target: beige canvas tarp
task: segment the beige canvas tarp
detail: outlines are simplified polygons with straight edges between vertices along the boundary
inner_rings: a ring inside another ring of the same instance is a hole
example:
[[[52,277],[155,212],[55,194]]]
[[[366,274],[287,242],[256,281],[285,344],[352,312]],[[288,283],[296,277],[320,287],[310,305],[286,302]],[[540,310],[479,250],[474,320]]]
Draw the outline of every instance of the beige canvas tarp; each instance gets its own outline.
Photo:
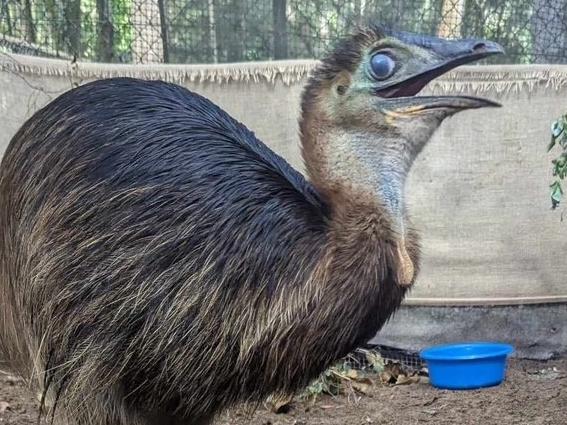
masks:
[[[424,269],[407,303],[424,305],[507,304],[567,302],[567,260],[567,223],[561,222],[561,211],[551,211],[549,207],[550,157],[546,152],[552,120],[567,112],[567,66],[529,66],[482,66],[464,67],[443,77],[428,88],[429,92],[480,95],[500,101],[504,106],[500,110],[488,109],[463,113],[446,122],[418,160],[410,179],[408,195],[412,213],[424,236]],[[296,125],[301,88],[310,69],[316,64],[312,61],[295,61],[199,66],[139,66],[72,63],[13,55],[0,55],[0,153],[4,151],[10,139],[27,117],[51,99],[74,86],[93,79],[120,76],[161,79],[179,83],[213,100],[254,131],[262,140],[296,167],[302,169]]]

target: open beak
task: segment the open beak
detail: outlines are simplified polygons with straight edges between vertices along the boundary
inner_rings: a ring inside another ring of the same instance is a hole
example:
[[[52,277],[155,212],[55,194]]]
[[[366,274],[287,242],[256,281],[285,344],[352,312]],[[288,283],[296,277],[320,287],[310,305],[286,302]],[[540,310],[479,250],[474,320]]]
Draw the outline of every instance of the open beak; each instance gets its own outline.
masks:
[[[404,42],[426,48],[432,52],[439,60],[422,71],[403,80],[381,88],[376,93],[379,97],[392,99],[413,97],[418,93],[432,80],[461,65],[480,60],[495,55],[504,53],[504,49],[497,43],[485,40],[470,39],[466,40],[448,40],[435,37],[429,37],[403,33],[396,33],[395,36]],[[477,108],[488,106],[501,106],[495,102],[468,97],[454,96],[448,97],[422,97],[409,99],[405,106],[422,110],[437,108],[453,108],[458,110],[462,109]],[[397,102],[401,108],[403,102]]]
[[[450,110],[456,112],[468,109],[476,109],[486,107],[501,107],[499,103],[489,100],[475,97],[463,96],[417,96],[413,97],[393,98],[389,103],[389,109],[397,113],[405,116],[418,115],[429,110],[440,109]]]

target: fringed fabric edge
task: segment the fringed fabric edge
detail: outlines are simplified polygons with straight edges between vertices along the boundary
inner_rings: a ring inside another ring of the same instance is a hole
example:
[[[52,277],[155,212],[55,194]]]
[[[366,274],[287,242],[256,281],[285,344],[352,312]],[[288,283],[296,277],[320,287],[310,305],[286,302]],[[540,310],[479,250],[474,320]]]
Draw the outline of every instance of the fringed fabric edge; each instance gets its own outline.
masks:
[[[464,66],[443,76],[429,84],[428,90],[434,93],[490,93],[500,95],[513,94],[523,92],[531,93],[539,88],[550,89],[557,91],[567,87],[567,65],[541,65],[492,65]]]
[[[275,83],[278,79],[287,85],[295,84],[305,78],[312,69],[316,66],[317,62],[312,60],[277,61],[200,65],[146,64],[135,65],[127,64],[107,64],[80,62],[69,62],[61,60],[42,58],[13,54],[0,54],[0,70],[40,76],[57,76],[71,78],[77,81],[116,77],[130,77],[146,79],[157,79],[176,83],[193,82],[227,83],[232,82],[262,82]]]
[[[145,64],[143,65],[107,64],[67,61],[4,53],[0,55],[0,70],[38,76],[57,76],[69,78],[78,83],[84,80],[89,80],[114,77],[132,77],[146,79],[156,79],[178,83],[226,83],[233,82],[258,83],[262,82],[273,83],[280,81],[287,85],[301,83],[319,62],[314,60],[298,60],[199,65]],[[461,67],[435,80],[428,85],[427,91],[434,93],[482,93],[489,92],[499,95],[523,92],[531,92],[539,88],[558,90],[567,87],[567,65],[474,65]]]

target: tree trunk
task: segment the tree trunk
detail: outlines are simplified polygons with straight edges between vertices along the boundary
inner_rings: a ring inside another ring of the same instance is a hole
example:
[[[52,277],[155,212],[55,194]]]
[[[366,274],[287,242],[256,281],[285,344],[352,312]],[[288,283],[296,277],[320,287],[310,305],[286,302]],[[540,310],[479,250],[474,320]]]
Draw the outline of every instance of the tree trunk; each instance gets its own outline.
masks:
[[[163,57],[163,63],[169,63],[169,41],[167,23],[167,11],[165,5],[165,0],[158,0],[158,6],[160,18],[160,23],[162,43]]]
[[[113,60],[114,31],[111,19],[110,7],[109,0],[97,0],[96,5],[97,3],[98,24],[97,29],[98,29],[97,50],[97,60],[100,62],[112,62]]]
[[[82,54],[81,47],[81,0],[70,0],[64,3],[65,29],[66,48],[70,54],[72,56],[80,58]]]
[[[366,13],[367,4],[366,0],[355,0],[354,3],[354,17],[355,23],[362,23]]]
[[[355,5],[353,6],[354,12],[354,16],[356,20],[360,19],[361,15],[361,0],[354,0],[353,4]]]
[[[246,35],[243,30],[243,21],[242,0],[232,0],[224,6],[230,11],[232,16],[228,15],[229,17],[227,21],[228,26],[226,34],[224,36],[227,48],[227,62],[240,62],[244,56],[244,52],[242,47],[242,43],[245,43],[245,39]]]
[[[287,23],[286,11],[287,9],[287,0],[272,0],[273,14],[274,42],[274,59],[286,59],[288,56]]]
[[[0,19],[4,19],[6,23],[7,29],[7,34],[12,37],[12,25],[11,20],[10,9],[8,4],[6,1],[2,1],[2,7],[0,13]]]
[[[32,7],[31,0],[24,0],[24,17],[26,33],[25,37],[26,41],[32,43],[36,43],[36,37],[35,24],[34,26]]]
[[[533,46],[532,55],[535,63],[561,63],[566,60],[567,38],[567,3],[563,0],[535,0],[533,8],[533,12],[531,20],[531,25],[533,37]]]
[[[461,29],[465,6],[465,0],[444,0],[442,11],[442,19],[438,31],[438,36],[445,38],[461,38]]]
[[[402,27],[408,23],[412,24],[412,14],[411,10],[415,8],[415,2],[412,2],[408,5],[406,0],[397,0],[393,2],[392,1],[393,9],[389,14],[392,20],[389,24],[395,27]]]
[[[209,44],[212,55],[212,62],[217,64],[218,60],[217,34],[216,21],[216,16],[214,0],[208,0],[209,36]]]
[[[54,41],[54,50],[58,52],[62,50],[66,50],[63,44],[63,39],[64,35],[61,28],[61,24],[59,14],[59,7],[55,0],[46,0],[44,2],[48,18],[52,22],[49,26],[50,35]]]

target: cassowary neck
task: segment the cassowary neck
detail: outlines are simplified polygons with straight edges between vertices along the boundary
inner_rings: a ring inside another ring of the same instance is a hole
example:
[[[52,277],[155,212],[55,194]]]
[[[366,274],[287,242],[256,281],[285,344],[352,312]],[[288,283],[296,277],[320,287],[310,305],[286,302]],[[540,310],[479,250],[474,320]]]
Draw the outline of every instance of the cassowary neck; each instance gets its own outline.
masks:
[[[347,202],[352,212],[361,211],[360,206],[374,205],[377,214],[392,223],[392,231],[400,237],[404,236],[405,222],[405,198],[404,193],[406,178],[412,163],[408,153],[399,148],[399,140],[378,140],[378,134],[354,130],[330,129],[318,134],[317,139],[303,140],[304,154],[308,173],[313,183],[326,198],[331,205],[341,202]]]
[[[311,181],[326,200],[332,211],[331,217],[335,229],[346,234],[359,235],[361,243],[370,244],[367,248],[372,249],[374,241],[380,241],[390,247],[396,259],[396,280],[403,286],[410,285],[413,281],[417,266],[408,253],[408,229],[406,223],[404,199],[405,181],[415,154],[403,148],[399,139],[379,139],[377,134],[351,129],[347,130],[331,126],[311,125],[303,120],[302,125],[302,142],[304,159]]]

